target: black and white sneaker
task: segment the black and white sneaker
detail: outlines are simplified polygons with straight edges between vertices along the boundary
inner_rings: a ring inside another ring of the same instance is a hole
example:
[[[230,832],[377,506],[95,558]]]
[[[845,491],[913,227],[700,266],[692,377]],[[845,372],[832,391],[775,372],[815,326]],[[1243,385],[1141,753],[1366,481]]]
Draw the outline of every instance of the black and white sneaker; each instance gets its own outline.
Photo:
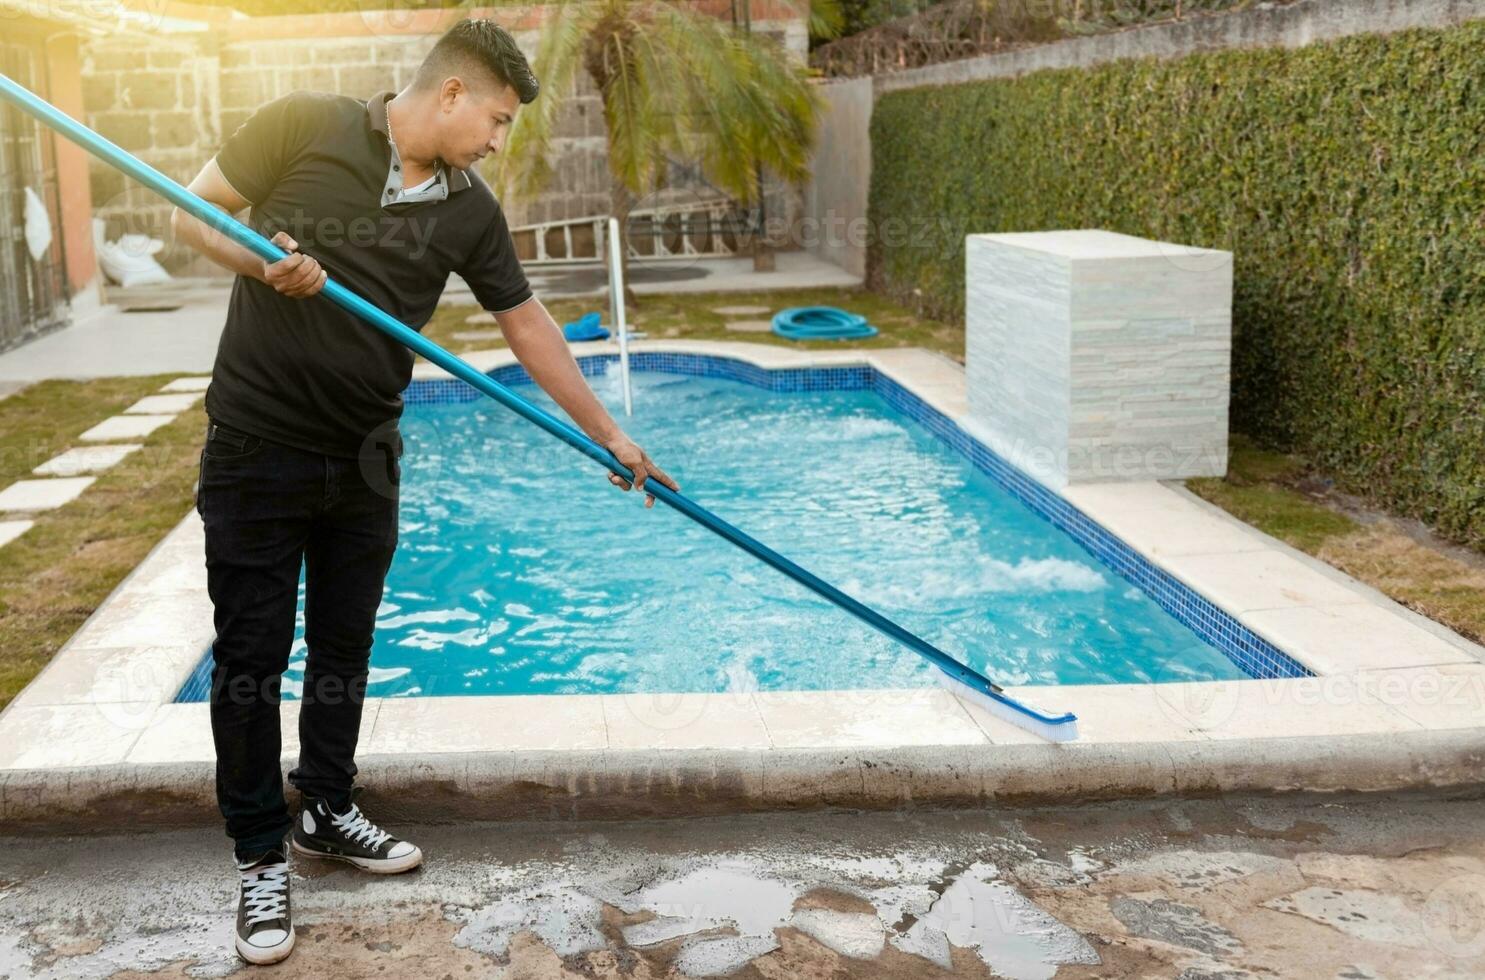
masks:
[[[292,847],[295,853],[307,856],[340,860],[367,871],[380,874],[393,874],[408,871],[422,863],[423,855],[419,848],[409,842],[397,839],[368,820],[355,803],[351,802],[344,813],[335,813],[325,799],[306,797],[303,809],[292,833]]]
[[[282,849],[274,849],[249,862],[238,862],[239,888],[235,940],[237,953],[250,964],[263,965],[279,962],[289,956],[294,946],[295,938],[291,915],[289,873],[287,861]]]

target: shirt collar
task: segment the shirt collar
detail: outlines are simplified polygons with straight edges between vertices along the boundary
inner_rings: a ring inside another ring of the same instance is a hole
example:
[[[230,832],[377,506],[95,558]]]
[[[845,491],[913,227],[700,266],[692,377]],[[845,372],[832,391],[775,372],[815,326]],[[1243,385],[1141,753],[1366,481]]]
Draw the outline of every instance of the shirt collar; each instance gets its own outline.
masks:
[[[368,120],[370,128],[388,140],[389,150],[391,146],[389,135],[387,104],[397,93],[389,91],[375,93],[367,102]],[[448,193],[452,194],[469,188],[473,182],[465,170],[444,166],[440,160],[441,171],[447,171],[447,181]]]

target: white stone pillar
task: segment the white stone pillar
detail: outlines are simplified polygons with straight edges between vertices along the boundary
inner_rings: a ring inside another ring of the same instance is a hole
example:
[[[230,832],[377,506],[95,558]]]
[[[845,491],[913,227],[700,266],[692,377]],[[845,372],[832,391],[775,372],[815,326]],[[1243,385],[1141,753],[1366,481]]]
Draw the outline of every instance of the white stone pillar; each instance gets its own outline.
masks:
[[[1176,479],[1225,474],[1230,374],[1232,258],[1229,252],[1183,246],[1097,230],[967,235],[966,248],[966,352],[970,430],[998,453],[1048,486],[1116,480]]]

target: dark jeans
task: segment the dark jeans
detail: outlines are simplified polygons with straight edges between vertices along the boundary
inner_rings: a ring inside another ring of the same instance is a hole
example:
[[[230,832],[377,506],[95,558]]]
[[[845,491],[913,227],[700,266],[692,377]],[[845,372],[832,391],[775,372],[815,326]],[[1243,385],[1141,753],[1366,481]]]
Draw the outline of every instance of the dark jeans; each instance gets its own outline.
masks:
[[[354,763],[376,613],[397,539],[399,465],[390,448],[374,447],[361,460],[342,458],[286,447],[213,422],[201,455],[197,507],[205,526],[206,562],[216,633],[210,707],[217,761],[216,786],[219,805],[239,858],[279,845],[291,826],[281,774],[280,686],[293,643],[301,564],[305,573],[305,632],[308,650],[299,720],[300,755],[288,779],[305,795],[327,797],[338,809],[348,800],[357,768]]]

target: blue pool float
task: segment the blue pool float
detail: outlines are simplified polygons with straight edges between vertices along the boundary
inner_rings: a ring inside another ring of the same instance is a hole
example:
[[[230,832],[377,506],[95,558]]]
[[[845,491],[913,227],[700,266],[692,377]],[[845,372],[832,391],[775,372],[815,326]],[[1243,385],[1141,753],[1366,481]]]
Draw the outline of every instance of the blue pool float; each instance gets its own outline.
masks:
[[[607,339],[610,335],[610,331],[600,325],[601,315],[598,311],[583,314],[577,321],[564,324],[563,330],[565,339],[571,342],[577,342]]]
[[[772,328],[774,333],[792,340],[827,340],[867,338],[877,335],[877,329],[869,325],[865,317],[830,306],[808,306],[783,309],[773,317]]]

